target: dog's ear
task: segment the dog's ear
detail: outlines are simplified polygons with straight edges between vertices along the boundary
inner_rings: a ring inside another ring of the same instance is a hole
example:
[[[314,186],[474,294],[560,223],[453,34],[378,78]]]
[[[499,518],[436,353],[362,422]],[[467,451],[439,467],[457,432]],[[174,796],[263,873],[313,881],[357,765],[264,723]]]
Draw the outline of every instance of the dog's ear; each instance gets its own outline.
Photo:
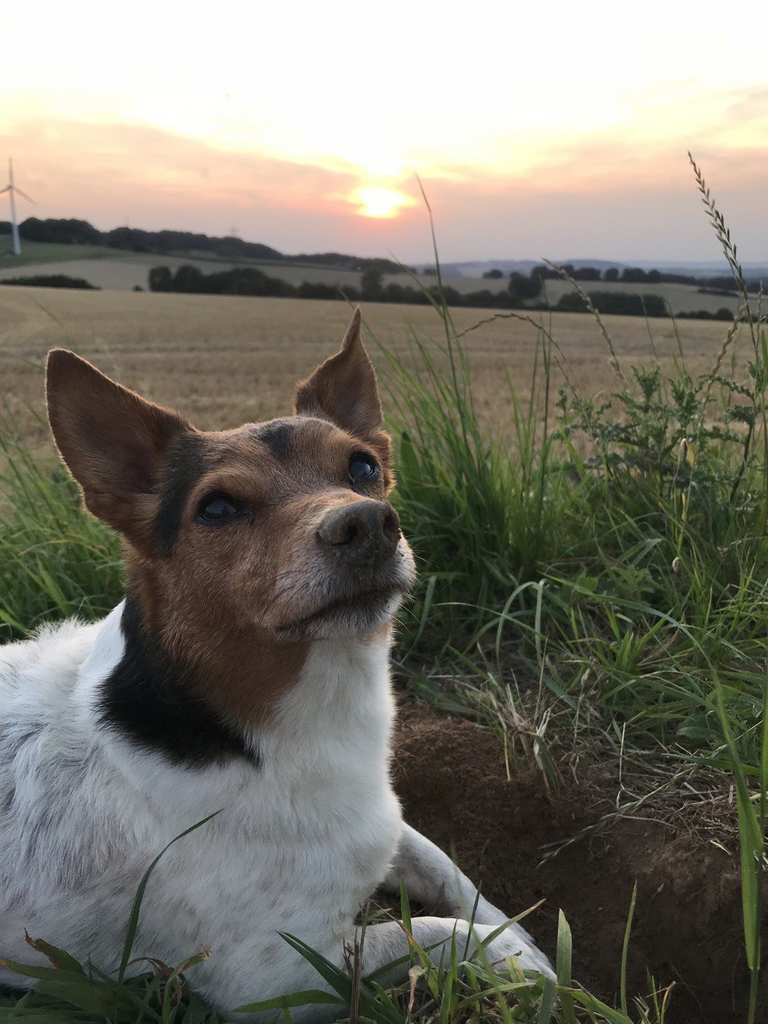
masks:
[[[374,369],[367,355],[361,339],[361,315],[359,306],[355,311],[338,353],[328,359],[307,379],[297,386],[294,401],[294,410],[297,415],[316,416],[328,419],[353,435],[370,440],[377,439],[382,427],[382,411]]]
[[[180,432],[195,430],[182,416],[148,401],[104,375],[91,364],[68,350],[56,349],[48,354],[46,381],[48,413],[53,435],[63,460],[83,490],[86,506],[93,514],[124,534],[139,548],[148,548],[151,543],[152,524],[157,510],[157,489],[169,444]]]

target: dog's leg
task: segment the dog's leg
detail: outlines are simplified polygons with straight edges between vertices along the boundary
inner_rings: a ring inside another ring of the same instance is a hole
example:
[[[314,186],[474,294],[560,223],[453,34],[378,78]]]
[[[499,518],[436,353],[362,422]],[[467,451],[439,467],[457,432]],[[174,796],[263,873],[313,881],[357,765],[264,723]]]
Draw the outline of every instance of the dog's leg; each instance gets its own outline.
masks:
[[[496,928],[488,924],[471,926],[466,920],[435,917],[414,917],[411,922],[411,934],[420,947],[427,950],[433,962],[439,966],[442,959],[446,969],[450,962],[451,944],[455,940],[456,954],[459,961],[469,957]],[[402,984],[408,979],[409,961],[387,969],[394,961],[408,957],[411,945],[400,922],[392,921],[367,927],[362,944],[362,970],[363,978],[375,974],[375,981],[385,987]],[[555,980],[555,976],[545,956],[531,943],[521,938],[522,928],[515,932],[512,925],[485,946],[486,955],[492,964],[503,963],[506,957],[517,956],[523,969],[537,972]],[[319,1024],[338,1018],[338,1008],[311,1006],[293,1010],[297,1022]],[[312,988],[328,989],[327,983],[318,979],[311,984]],[[347,940],[346,947],[352,949],[353,941]]]
[[[452,918],[472,919],[475,924],[497,927],[508,920],[508,916],[485,899],[466,875],[462,873],[444,852],[413,828],[405,824],[394,861],[383,884],[384,890],[397,892],[402,877],[409,898],[433,912],[438,912]],[[510,935],[534,949],[535,945],[529,934],[517,923],[508,929]],[[537,951],[538,956],[548,965],[546,958]]]
[[[411,934],[420,947],[427,949],[434,964],[440,964],[441,956],[448,965],[451,943],[455,935],[456,951],[459,960],[469,957],[481,943],[497,930],[497,924],[471,924],[466,919],[436,917],[414,917],[411,921]],[[363,951],[364,976],[368,976],[396,960],[406,956],[409,951],[408,939],[400,922],[388,922],[384,924],[369,926],[365,932]],[[554,978],[549,962],[523,930],[512,924],[486,945],[486,953],[491,963],[502,961],[509,956],[517,956],[523,968]],[[406,963],[377,975],[376,980],[383,985],[396,984],[406,979],[409,965]]]

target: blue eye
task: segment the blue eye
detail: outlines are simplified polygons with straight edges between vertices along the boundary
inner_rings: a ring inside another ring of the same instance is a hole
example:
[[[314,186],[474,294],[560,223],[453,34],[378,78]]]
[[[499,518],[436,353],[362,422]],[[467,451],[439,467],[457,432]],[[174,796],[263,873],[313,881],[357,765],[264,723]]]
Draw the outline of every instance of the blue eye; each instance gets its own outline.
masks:
[[[356,454],[350,460],[348,470],[348,478],[352,484],[369,482],[377,477],[379,472],[379,467],[375,460],[370,456],[366,454]]]
[[[196,517],[199,521],[210,524],[217,524],[227,521],[242,512],[242,506],[235,500],[224,494],[212,494],[203,499],[198,508]]]

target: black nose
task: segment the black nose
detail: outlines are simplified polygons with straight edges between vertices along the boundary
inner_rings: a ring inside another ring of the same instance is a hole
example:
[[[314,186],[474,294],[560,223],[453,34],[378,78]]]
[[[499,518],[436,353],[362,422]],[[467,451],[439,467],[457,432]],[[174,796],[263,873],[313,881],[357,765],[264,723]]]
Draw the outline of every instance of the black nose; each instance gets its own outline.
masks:
[[[368,563],[393,554],[400,538],[400,526],[398,514],[387,502],[364,500],[336,507],[325,514],[318,529],[317,538],[323,546],[350,560],[361,563]]]

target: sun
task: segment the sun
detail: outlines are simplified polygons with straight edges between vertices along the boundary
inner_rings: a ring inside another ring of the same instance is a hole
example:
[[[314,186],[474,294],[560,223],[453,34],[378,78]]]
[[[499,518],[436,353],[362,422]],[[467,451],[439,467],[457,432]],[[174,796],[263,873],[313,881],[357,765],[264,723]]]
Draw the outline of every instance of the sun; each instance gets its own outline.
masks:
[[[407,198],[399,192],[379,187],[367,187],[360,190],[356,196],[360,205],[359,213],[363,216],[375,218],[389,218],[397,216],[399,208],[407,203]]]

